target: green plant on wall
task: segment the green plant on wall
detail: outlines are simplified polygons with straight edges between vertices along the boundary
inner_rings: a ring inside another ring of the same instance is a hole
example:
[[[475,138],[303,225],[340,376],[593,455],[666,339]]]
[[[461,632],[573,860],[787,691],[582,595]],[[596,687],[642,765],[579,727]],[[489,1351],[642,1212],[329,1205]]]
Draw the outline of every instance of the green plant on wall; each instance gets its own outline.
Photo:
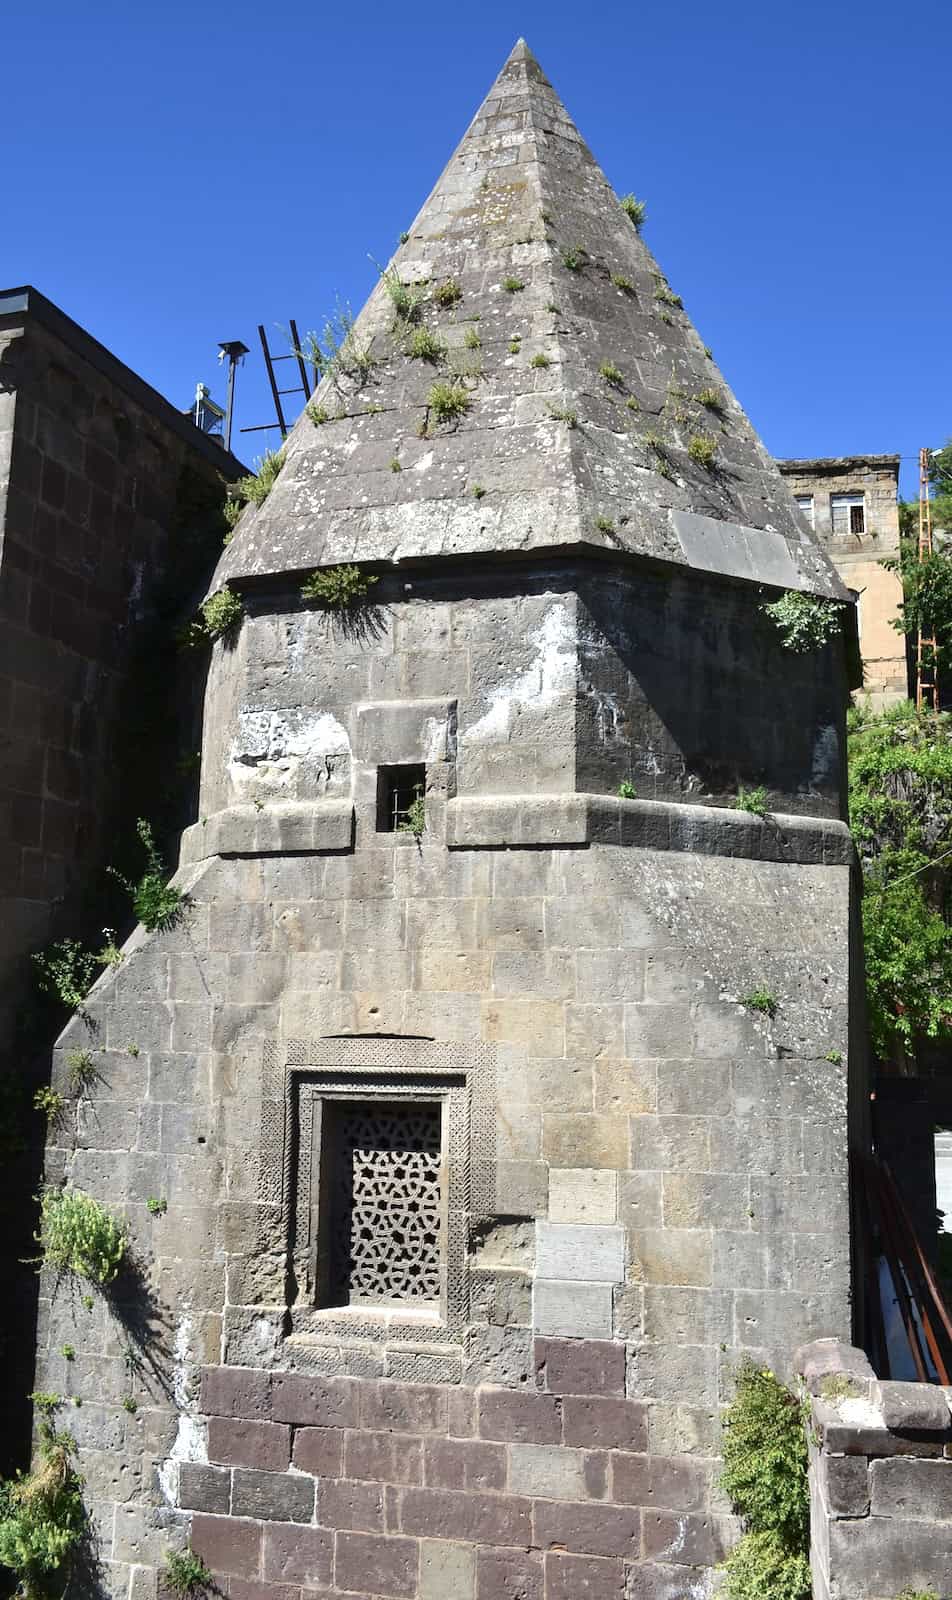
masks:
[[[185,904],[185,898],[181,890],[167,881],[168,874],[154,841],[151,827],[147,820],[140,818],[137,822],[137,833],[146,854],[146,869],[136,883],[126,879],[114,867],[108,870],[123,886],[131,896],[135,917],[150,932],[167,930],[179,920]]]
[[[41,1265],[58,1273],[68,1273],[104,1288],[115,1279],[126,1255],[128,1240],[122,1225],[90,1195],[79,1189],[47,1187],[39,1195],[40,1210],[39,1229],[35,1237],[41,1247]]]
[[[809,1504],[804,1405],[767,1370],[745,1360],[735,1378],[735,1396],[724,1417],[722,1485],[735,1510],[744,1518],[745,1533],[724,1564],[723,1600],[809,1600],[811,1589],[809,1558]]]
[[[226,585],[203,602],[200,609],[207,638],[213,641],[229,635],[239,625],[244,614],[244,606],[241,598]]]
[[[419,840],[426,828],[426,817],[425,798],[423,786],[418,784],[414,789],[414,795],[412,800],[397,824],[397,831],[411,834]]]
[[[305,581],[301,588],[301,595],[306,601],[317,602],[331,610],[345,610],[355,607],[365,600],[372,585],[377,584],[378,576],[365,573],[354,564],[344,564],[314,571]]]
[[[776,997],[765,985],[759,985],[742,997],[740,1003],[748,1010],[772,1017],[776,1014],[778,1003]]]
[[[0,1564],[11,1572],[17,1583],[16,1593],[23,1600],[51,1600],[62,1595],[68,1583],[72,1561],[87,1531],[87,1518],[82,1496],[82,1481],[72,1464],[76,1446],[72,1436],[54,1425],[55,1404],[43,1410],[40,1406],[37,1456],[31,1472],[0,1483]]]
[[[74,940],[66,938],[33,955],[37,970],[37,981],[41,990],[54,996],[71,1010],[79,1010],[95,979],[99,964],[95,955]]]
[[[763,605],[761,609],[779,631],[784,648],[795,653],[805,653],[822,648],[841,631],[844,604],[796,591],[787,591],[777,601]]]
[[[766,817],[768,812],[768,797],[766,788],[762,785],[749,790],[740,786],[733,804],[733,809],[745,811],[762,819]]]
[[[240,503],[253,503],[259,506],[266,500],[284,464],[284,449],[277,451],[268,451],[259,459],[257,473],[247,475],[237,480],[231,492],[232,497]]]
[[[630,220],[636,231],[640,231],[646,215],[646,203],[636,198],[634,194],[630,193],[619,198],[619,204],[622,210]]]
[[[339,393],[345,380],[352,387],[360,387],[368,381],[376,364],[372,352],[371,344],[362,342],[356,334],[355,321],[349,305],[338,303],[335,312],[325,320],[321,331],[310,330],[305,336],[302,348],[292,348],[294,353],[315,369],[320,380],[328,376]]]
[[[189,1548],[182,1552],[167,1552],[162,1575],[164,1586],[184,1600],[212,1587],[212,1576],[201,1557]]]

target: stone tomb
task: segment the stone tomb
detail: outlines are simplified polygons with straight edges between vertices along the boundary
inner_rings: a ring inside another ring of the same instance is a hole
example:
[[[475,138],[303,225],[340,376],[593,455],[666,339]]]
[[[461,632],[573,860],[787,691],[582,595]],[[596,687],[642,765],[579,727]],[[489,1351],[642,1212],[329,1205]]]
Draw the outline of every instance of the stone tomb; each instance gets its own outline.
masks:
[[[244,597],[243,623],[214,648],[207,688],[200,819],[181,844],[185,917],[167,933],[135,933],[57,1049],[93,1048],[100,1080],[48,1154],[47,1177],[85,1187],[127,1217],[139,1272],[90,1313],[61,1285],[43,1320],[37,1385],[83,1398],[71,1419],[94,1511],[104,1585],[114,1594],[150,1594],[166,1551],[190,1539],[233,1600],[291,1600],[309,1594],[428,1600],[597,1600],[701,1594],[736,1530],[716,1487],[719,1409],[744,1351],[789,1373],[793,1348],[817,1336],[849,1337],[848,1090],[852,851],[843,816],[844,641],[810,655],[790,655],[761,605],[787,588],[844,600],[830,563],[807,537],[778,474],[528,50],[518,44],[392,265],[400,284],[426,285],[420,320],[403,326],[382,283],[353,334],[373,364],[331,371],[288,442],[286,463],[266,503],[244,514],[215,578]],[[376,580],[362,604],[339,612],[301,599],[305,574],[345,560]],[[410,353],[414,327],[429,326],[442,351],[431,367]],[[733,808],[739,785],[768,790],[767,819]],[[462,389],[467,404],[442,422],[433,384]],[[714,438],[718,464],[699,465],[691,440]]]

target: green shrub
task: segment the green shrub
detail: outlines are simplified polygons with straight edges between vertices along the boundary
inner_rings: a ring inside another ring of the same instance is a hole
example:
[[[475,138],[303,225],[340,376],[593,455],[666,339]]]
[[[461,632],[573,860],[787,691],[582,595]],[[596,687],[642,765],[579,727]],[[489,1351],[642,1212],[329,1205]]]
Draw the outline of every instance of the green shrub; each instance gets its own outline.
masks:
[[[418,321],[422,311],[423,293],[419,287],[404,284],[394,267],[381,272],[381,278],[385,289],[390,299],[399,322],[409,324]]]
[[[240,597],[226,585],[202,603],[200,610],[206,636],[213,641],[232,633],[239,626],[244,614],[244,606]]]
[[[230,541],[236,526],[244,509],[246,502],[229,494],[223,504],[222,513],[227,529],[223,542],[226,546]]]
[[[538,352],[530,359],[530,368],[543,370],[548,368],[551,364],[549,356],[544,352]]]
[[[801,1552],[790,1553],[777,1532],[752,1532],[745,1534],[724,1563],[725,1582],[721,1594],[725,1600],[809,1600],[812,1593],[809,1557]]]
[[[146,1203],[148,1212],[153,1216],[158,1216],[165,1215],[168,1208],[168,1204],[166,1199],[153,1196],[149,1196]]]
[[[468,412],[472,403],[471,395],[463,385],[459,383],[438,382],[432,385],[427,396],[427,405],[437,424],[458,420]]]
[[[437,285],[432,292],[433,299],[442,309],[449,309],[457,305],[462,298],[462,290],[458,281],[454,278],[450,278]]]
[[[67,1053],[65,1060],[68,1086],[71,1093],[80,1096],[89,1089],[98,1076],[93,1056],[88,1050],[74,1050]]]
[[[753,789],[748,790],[741,786],[733,803],[733,809],[746,811],[761,818],[767,817],[767,792],[764,786],[758,786]]]
[[[40,1226],[36,1238],[42,1250],[42,1264],[53,1271],[69,1273],[104,1287],[114,1280],[126,1255],[127,1237],[121,1225],[90,1195],[78,1189],[46,1187],[40,1195]]]
[[[761,609],[780,631],[783,647],[795,653],[805,653],[822,648],[841,631],[843,604],[796,591],[788,591],[775,602],[763,605]]]
[[[408,356],[412,359],[417,359],[433,363],[438,362],[445,354],[446,350],[445,343],[423,325],[415,329],[411,332],[406,348]]]
[[[764,986],[759,986],[740,999],[740,1003],[747,1009],[772,1017],[775,1015],[778,1003],[776,998],[772,992]]]
[[[38,970],[37,982],[41,990],[54,995],[71,1010],[79,1010],[97,975],[98,962],[96,956],[73,939],[64,939],[33,955],[33,960]]]
[[[626,294],[635,295],[635,284],[626,276],[622,274],[612,274],[611,281],[614,286]]]
[[[637,199],[632,193],[619,198],[620,206],[634,226],[639,232],[646,216],[646,203]]]
[[[666,443],[660,436],[654,433],[649,433],[645,438],[645,446],[653,460],[653,469],[668,480],[673,479],[674,475]]]
[[[907,1056],[924,1037],[948,1038],[952,1032],[952,928],[948,920],[950,884],[948,851],[952,850],[952,718],[904,703],[877,715],[849,712],[849,797],[851,829],[864,871],[863,918],[868,1009],[874,1050],[881,1056]]]
[[[704,434],[696,434],[690,438],[688,446],[688,454],[692,461],[710,471],[714,469],[717,459],[718,445],[717,440],[710,435]]]
[[[811,1592],[809,1565],[809,1504],[804,1405],[769,1372],[746,1360],[737,1372],[735,1396],[724,1417],[722,1486],[736,1511],[744,1518],[747,1532],[724,1564],[724,1600],[808,1600]]]
[[[525,286],[524,281],[516,277],[508,276],[502,280],[502,288],[508,293],[512,294],[524,290]]]
[[[599,375],[611,388],[624,388],[624,376],[618,367],[613,362],[606,362],[599,365]]]
[[[578,420],[577,414],[574,410],[551,407],[549,410],[549,415],[552,420],[564,422],[569,429],[573,429],[577,426]]]
[[[181,1597],[190,1597],[201,1591],[212,1587],[212,1576],[201,1557],[188,1548],[185,1552],[167,1552],[162,1577],[165,1586]]]
[[[62,1126],[65,1120],[66,1103],[63,1095],[49,1086],[44,1086],[36,1091],[34,1097],[34,1107],[46,1117],[48,1126],[51,1131],[57,1129]]]
[[[565,250],[562,254],[562,264],[568,270],[574,272],[580,271],[584,266],[587,253],[582,246],[576,245]]]
[[[654,294],[655,301],[667,307],[682,308],[683,304],[682,298],[671,290],[669,285],[659,278],[656,283]]]
[[[11,1571],[17,1579],[17,1594],[24,1600],[49,1600],[62,1594],[67,1586],[72,1559],[87,1530],[87,1519],[82,1497],[82,1481],[72,1464],[76,1443],[68,1433],[56,1429],[50,1419],[44,1419],[39,1428],[38,1458],[31,1472],[0,1484],[0,1563]]]
[[[409,833],[418,838],[422,835],[426,827],[425,796],[423,786],[418,784],[414,789],[414,797],[397,824],[397,831]]]
[[[311,422],[316,426],[322,426],[329,420],[330,415],[325,405],[312,402],[305,407],[306,414]]]
[[[169,930],[182,916],[185,900],[182,891],[167,881],[168,874],[161,856],[155,844],[151,826],[147,820],[140,818],[137,822],[137,833],[146,854],[146,869],[136,884],[124,877],[114,867],[108,869],[130,894],[136,919],[150,932]]]
[[[378,580],[377,576],[364,573],[362,569],[352,564],[343,564],[314,571],[303,584],[300,591],[303,599],[317,602],[331,610],[348,610],[360,604],[366,597],[370,589]]]
[[[354,319],[349,306],[338,304],[334,314],[326,320],[321,335],[312,330],[306,334],[303,348],[293,352],[314,367],[320,378],[330,377],[338,391],[344,378],[359,386],[367,381],[375,365],[370,344],[361,344],[356,337]]]
[[[598,514],[595,519],[595,528],[599,531],[606,534],[613,534],[615,531],[615,525],[612,519],[603,514]]]
[[[697,403],[718,416],[722,415],[725,409],[725,402],[723,394],[712,385],[701,390],[696,397]]]
[[[636,798],[636,793],[635,786],[628,780],[623,780],[618,787],[618,797],[628,799],[632,799]]]
[[[479,332],[474,328],[470,327],[466,329],[464,336],[464,347],[471,350],[480,349],[482,342]]]
[[[480,484],[474,484],[472,490],[474,498],[478,500],[484,497],[486,493],[485,487]]]
[[[269,451],[259,460],[257,473],[248,475],[236,481],[233,492],[244,501],[253,503],[260,506],[268,496],[284,464],[284,449],[275,452]]]

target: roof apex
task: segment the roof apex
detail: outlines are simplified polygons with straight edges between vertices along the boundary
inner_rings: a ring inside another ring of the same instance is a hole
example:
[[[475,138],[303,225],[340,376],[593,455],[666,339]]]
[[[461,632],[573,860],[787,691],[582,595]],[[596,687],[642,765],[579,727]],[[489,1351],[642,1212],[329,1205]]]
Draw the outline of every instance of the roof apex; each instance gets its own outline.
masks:
[[[841,583],[798,514],[780,475],[538,63],[520,38],[354,326],[340,331],[314,400],[287,440],[285,465],[266,502],[243,515],[215,576],[214,585],[354,561],[378,562],[594,548],[845,598]]]

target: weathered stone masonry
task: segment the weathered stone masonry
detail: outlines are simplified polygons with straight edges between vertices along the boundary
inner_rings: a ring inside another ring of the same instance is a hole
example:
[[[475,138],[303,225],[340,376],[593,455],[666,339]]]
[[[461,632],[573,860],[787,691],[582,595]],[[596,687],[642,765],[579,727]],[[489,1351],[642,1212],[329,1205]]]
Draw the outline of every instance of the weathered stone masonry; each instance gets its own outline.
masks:
[[[45,1301],[37,1382],[83,1400],[72,1415],[110,1593],[148,1595],[166,1550],[188,1538],[236,1600],[291,1600],[298,1593],[433,1600],[567,1600],[702,1594],[735,1526],[715,1487],[719,1407],[743,1351],[789,1372],[796,1342],[850,1330],[848,1177],[851,846],[842,815],[842,641],[813,657],[786,653],[759,604],[785,586],[841,598],[834,575],[803,534],[774,469],[729,395],[723,449],[734,462],[718,481],[654,472],[598,376],[599,303],[608,301],[618,359],[650,406],[676,368],[693,394],[708,370],[695,333],[653,309],[653,265],[524,45],[518,46],[404,249],[434,280],[457,273],[467,314],[478,309],[487,374],[458,430],[419,438],[429,382],[389,342],[392,313],[377,294],[357,325],[383,349],[373,409],[345,394],[341,419],[298,425],[269,501],[243,518],[218,572],[245,595],[243,625],[213,650],[206,704],[200,820],[182,839],[183,922],[164,934],[137,932],[57,1047],[57,1083],[70,1049],[93,1048],[101,1081],[48,1153],[48,1175],[86,1187],[127,1216],[140,1273],[91,1312],[62,1288]],[[602,268],[558,281],[564,355],[553,374],[507,358],[510,316],[549,328],[555,247],[517,258],[545,181],[570,239],[629,274],[633,292],[610,290]],[[367,606],[342,616],[303,604],[299,579],[310,567],[358,557],[378,579]],[[427,827],[421,836],[390,827],[393,783],[422,772]],[[769,819],[730,808],[738,786],[764,783]],[[605,472],[613,484],[614,538],[594,528]],[[504,300],[498,279],[520,262],[526,287]],[[758,987],[777,998],[773,1017],[741,1004]],[[498,156],[513,127],[530,130],[511,164]],[[578,409],[577,429],[548,415],[568,397]]]

